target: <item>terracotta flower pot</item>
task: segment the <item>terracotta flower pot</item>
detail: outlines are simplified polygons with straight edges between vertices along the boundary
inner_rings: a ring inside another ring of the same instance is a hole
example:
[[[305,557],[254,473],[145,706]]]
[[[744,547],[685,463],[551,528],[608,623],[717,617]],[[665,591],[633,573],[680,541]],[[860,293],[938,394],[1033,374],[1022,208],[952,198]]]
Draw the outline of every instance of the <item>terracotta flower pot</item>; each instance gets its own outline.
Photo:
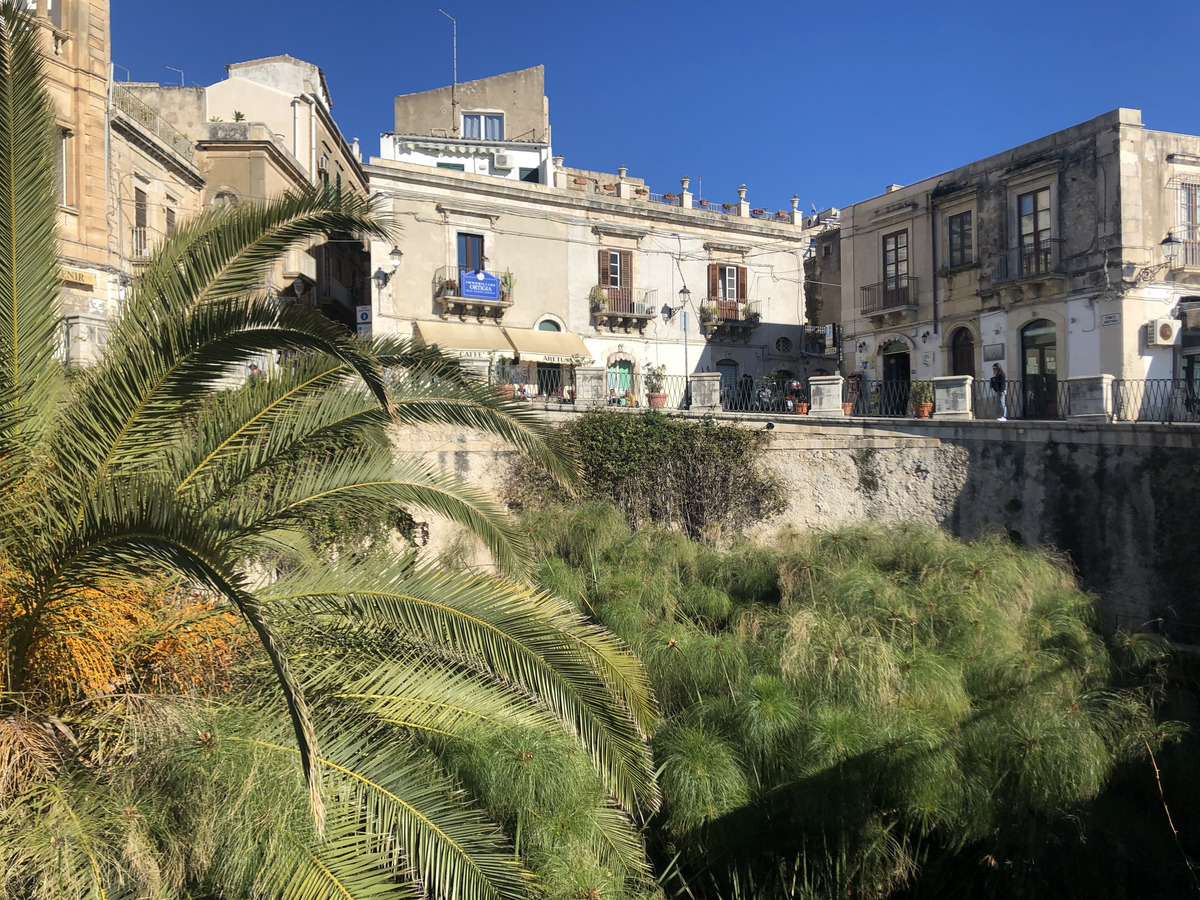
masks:
[[[507,400],[515,398],[516,387],[512,384],[502,384],[498,386],[498,392],[500,397]]]
[[[810,407],[809,402],[796,402],[796,412],[800,415],[808,415]]]
[[[852,411],[854,406],[854,402],[842,402],[842,407],[844,415],[848,417],[852,414]]]
[[[661,409],[665,407],[668,395],[662,392],[648,392],[647,396],[647,400],[649,408],[657,409]]]
[[[917,418],[931,418],[933,407],[933,402],[921,403],[914,402],[914,413]]]

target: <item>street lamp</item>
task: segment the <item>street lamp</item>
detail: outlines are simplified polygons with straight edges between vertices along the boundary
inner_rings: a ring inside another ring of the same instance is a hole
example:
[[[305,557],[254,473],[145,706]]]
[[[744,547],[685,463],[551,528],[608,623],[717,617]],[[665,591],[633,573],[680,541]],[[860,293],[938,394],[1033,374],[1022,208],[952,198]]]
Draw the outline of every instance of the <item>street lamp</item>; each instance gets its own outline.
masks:
[[[685,389],[682,408],[690,409],[691,400],[690,389],[690,373],[688,335],[688,314],[686,308],[690,301],[691,293],[685,283],[678,293],[679,303],[675,308],[664,303],[662,315],[664,322],[670,322],[676,313],[682,312],[681,327],[684,337],[685,371]]]

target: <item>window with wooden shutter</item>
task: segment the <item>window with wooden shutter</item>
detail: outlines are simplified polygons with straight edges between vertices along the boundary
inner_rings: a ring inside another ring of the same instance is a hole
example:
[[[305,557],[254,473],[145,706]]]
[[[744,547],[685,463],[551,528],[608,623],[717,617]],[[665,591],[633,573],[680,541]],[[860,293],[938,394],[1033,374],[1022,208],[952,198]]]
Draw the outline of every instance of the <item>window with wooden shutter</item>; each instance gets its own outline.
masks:
[[[708,266],[708,298],[713,301],[720,299],[720,290],[721,268],[718,264],[714,263]]]
[[[737,279],[737,299],[741,302],[746,302],[748,297],[748,289],[747,268],[743,266],[736,267]]]

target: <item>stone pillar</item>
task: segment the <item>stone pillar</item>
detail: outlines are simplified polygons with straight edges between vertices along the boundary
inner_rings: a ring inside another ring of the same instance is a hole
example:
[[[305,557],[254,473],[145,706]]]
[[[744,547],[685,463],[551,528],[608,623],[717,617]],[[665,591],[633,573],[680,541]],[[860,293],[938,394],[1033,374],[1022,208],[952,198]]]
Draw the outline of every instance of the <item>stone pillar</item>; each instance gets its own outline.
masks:
[[[790,201],[791,205],[790,224],[803,227],[803,215],[799,208],[799,201],[798,194],[794,194]]]
[[[709,413],[718,412],[721,408],[720,388],[722,375],[718,372],[694,373],[690,378],[692,402],[691,407],[692,412]]]
[[[459,359],[460,367],[467,373],[485,384],[489,383],[490,369],[490,363],[488,359],[472,358]]]
[[[690,176],[684,176],[681,180],[680,206],[683,208],[692,208],[693,204],[693,194],[688,190],[690,183]]]
[[[634,195],[633,193],[634,189],[632,184],[626,180],[627,168],[623,165],[618,167],[618,179],[616,187],[616,193],[619,199],[632,199]]]
[[[972,393],[973,378],[969,376],[945,376],[933,378],[934,392],[934,406],[933,419],[969,420],[973,418]]]
[[[741,184],[738,190],[739,200],[737,206],[737,215],[740,217],[750,217],[750,206],[746,199],[747,188],[745,184]]]
[[[607,404],[606,371],[603,367],[593,366],[575,368],[576,394],[576,407],[580,409],[601,409]]]
[[[1102,423],[1113,422],[1113,400],[1112,387],[1114,375],[1095,375],[1066,378],[1068,401],[1068,419],[1075,421]]]
[[[841,418],[845,417],[842,406],[843,386],[844,378],[838,374],[834,376],[814,376],[809,379],[810,395],[809,417],[822,417]]]

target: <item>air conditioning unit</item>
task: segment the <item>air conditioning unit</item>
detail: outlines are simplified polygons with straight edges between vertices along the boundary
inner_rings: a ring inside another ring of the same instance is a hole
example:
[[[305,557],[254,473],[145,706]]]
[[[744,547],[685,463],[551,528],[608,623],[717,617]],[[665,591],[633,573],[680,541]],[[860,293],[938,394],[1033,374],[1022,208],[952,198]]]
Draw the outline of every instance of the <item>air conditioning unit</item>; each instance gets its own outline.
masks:
[[[494,168],[499,169],[512,170],[515,166],[513,154],[505,152],[494,153],[493,160],[493,164]]]
[[[328,156],[323,154],[318,158],[317,165],[318,172],[326,173],[329,169],[329,165],[330,161]]]
[[[1148,347],[1159,347],[1172,346],[1178,343],[1182,323],[1177,319],[1164,317],[1153,320],[1147,323],[1147,339],[1146,343]]]

